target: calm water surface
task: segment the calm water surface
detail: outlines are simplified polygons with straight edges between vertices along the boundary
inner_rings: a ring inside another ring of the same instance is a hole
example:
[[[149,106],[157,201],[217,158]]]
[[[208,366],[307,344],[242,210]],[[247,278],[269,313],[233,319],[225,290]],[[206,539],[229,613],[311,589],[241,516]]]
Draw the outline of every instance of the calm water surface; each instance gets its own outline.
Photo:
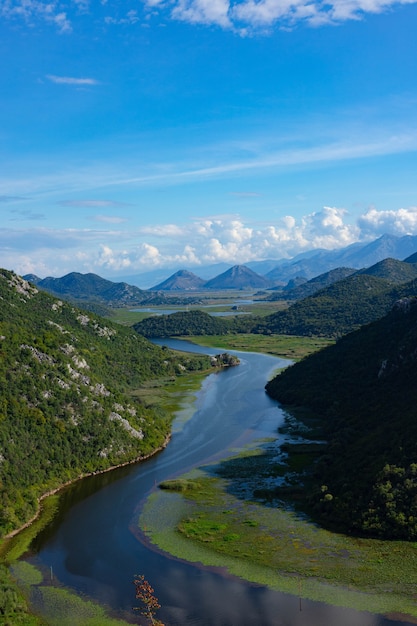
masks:
[[[280,408],[265,394],[264,385],[275,369],[286,363],[281,359],[260,354],[232,352],[241,358],[241,365],[209,376],[197,396],[195,413],[189,421],[180,415],[174,423],[172,440],[166,450],[144,463],[86,479],[66,490],[62,495],[59,513],[53,522],[34,542],[31,554],[25,558],[53,575],[52,584],[63,586],[102,603],[116,616],[140,624],[140,617],[131,610],[135,603],[133,582],[134,574],[143,574],[152,584],[162,607],[157,616],[168,626],[388,626],[401,623],[370,614],[313,602],[273,591],[235,578],[220,570],[186,563],[159,552],[147,544],[138,531],[138,520],[143,502],[161,481],[218,458],[223,458],[229,451],[256,439],[274,435],[283,418]],[[159,343],[173,347],[212,354],[220,351],[201,348],[184,342],[165,339]]]

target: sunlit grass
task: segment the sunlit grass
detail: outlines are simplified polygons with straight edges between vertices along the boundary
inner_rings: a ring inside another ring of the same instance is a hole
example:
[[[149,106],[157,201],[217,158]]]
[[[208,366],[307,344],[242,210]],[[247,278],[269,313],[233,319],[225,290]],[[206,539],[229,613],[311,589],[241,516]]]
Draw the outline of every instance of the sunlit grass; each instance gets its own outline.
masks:
[[[169,300],[161,305],[142,307],[150,310],[135,310],[127,308],[116,308],[111,310],[111,319],[114,321],[123,325],[130,326],[152,315],[158,314],[168,309],[173,311],[196,310],[203,310],[209,313],[230,313],[231,316],[238,314],[245,313],[259,317],[263,317],[284,309],[288,308],[288,303],[284,301],[276,301],[272,302],[264,300],[256,300],[251,303],[241,302],[240,304],[239,300],[244,300],[252,297],[251,293],[246,294],[233,290],[229,291],[192,293],[193,297],[200,300],[200,303],[192,304],[170,304]],[[185,298],[191,297],[189,293],[186,293]],[[235,305],[239,306],[237,310],[233,309]]]
[[[186,339],[195,343],[208,347],[230,349],[254,352],[260,352],[294,360],[299,360],[312,353],[334,342],[330,339],[283,335],[234,334],[207,336],[186,337]]]

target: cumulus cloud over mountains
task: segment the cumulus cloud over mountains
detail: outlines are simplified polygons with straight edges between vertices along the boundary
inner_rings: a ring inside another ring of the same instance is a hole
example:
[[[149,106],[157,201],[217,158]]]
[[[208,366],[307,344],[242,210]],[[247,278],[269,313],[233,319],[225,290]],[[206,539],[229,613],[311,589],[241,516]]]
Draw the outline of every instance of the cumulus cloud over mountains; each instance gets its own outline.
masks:
[[[349,215],[346,210],[335,207],[324,207],[321,211],[313,212],[299,219],[289,215],[269,223],[247,223],[239,216],[221,216],[200,218],[185,224],[150,225],[136,230],[51,229],[39,228],[24,230],[0,229],[0,266],[14,270],[21,274],[32,272],[43,277],[49,275],[60,276],[71,271],[92,272],[107,275],[119,272],[139,272],[159,268],[196,267],[221,262],[233,264],[265,259],[290,258],[301,252],[319,248],[336,249],[358,241],[370,241],[387,232],[399,236],[417,234],[417,207],[387,211],[379,211],[372,207],[354,223],[349,223]]]

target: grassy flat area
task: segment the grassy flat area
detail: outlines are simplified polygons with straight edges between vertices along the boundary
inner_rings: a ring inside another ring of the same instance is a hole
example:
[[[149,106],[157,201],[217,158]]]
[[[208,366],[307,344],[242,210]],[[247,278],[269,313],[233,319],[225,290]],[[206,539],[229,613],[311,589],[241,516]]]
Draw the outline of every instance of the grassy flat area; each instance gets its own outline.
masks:
[[[164,488],[150,498],[140,519],[141,527],[151,541],[166,551],[190,562],[201,562],[207,565],[227,567],[231,573],[247,580],[310,599],[380,614],[392,614],[417,617],[417,584],[415,574],[417,562],[417,545],[404,542],[389,542],[354,538],[329,532],[320,528],[285,508],[269,507],[237,497],[230,493],[227,480],[216,478],[204,468],[178,479],[164,483]]]
[[[231,308],[237,303],[239,313],[248,313],[255,316],[263,317],[284,309],[289,305],[284,301],[269,302],[260,300],[249,303],[244,301],[240,305],[237,293],[220,294],[216,298],[214,294],[208,297],[206,293],[201,295],[202,299],[201,304],[182,305],[165,303],[159,306],[144,306],[143,309],[152,309],[147,311],[141,310],[134,310],[126,308],[119,308],[111,309],[111,320],[121,324],[130,326],[141,321],[147,317],[158,314],[168,309],[173,311],[196,310],[202,310],[208,313],[225,312],[230,314],[230,316],[236,315],[237,311]],[[193,294],[197,297],[198,294]]]
[[[330,339],[283,335],[233,334],[223,335],[185,337],[188,341],[208,347],[229,349],[254,352],[260,352],[294,360],[299,360],[312,353],[334,342]]]

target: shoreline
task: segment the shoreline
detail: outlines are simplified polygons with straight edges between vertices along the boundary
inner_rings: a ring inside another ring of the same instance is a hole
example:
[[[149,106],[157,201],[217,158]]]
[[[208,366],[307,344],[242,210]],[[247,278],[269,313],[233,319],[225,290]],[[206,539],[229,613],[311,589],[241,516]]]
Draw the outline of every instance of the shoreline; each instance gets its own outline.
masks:
[[[6,542],[19,534],[19,533],[28,528],[40,517],[42,510],[42,502],[49,497],[58,493],[67,487],[74,484],[79,481],[89,477],[104,474],[129,465],[133,465],[147,460],[165,449],[172,437],[171,431],[166,437],[164,441],[160,446],[149,453],[126,462],[118,464],[102,470],[99,470],[80,475],[75,478],[63,483],[55,488],[48,491],[38,497],[37,501],[38,505],[38,509],[36,513],[33,517],[20,527],[3,536],[0,540]]]
[[[389,542],[381,540],[367,540],[336,534],[316,526],[311,522],[284,508],[273,508],[228,494],[228,481],[207,475],[202,467],[176,478],[177,481],[196,483],[189,490],[161,489],[149,496],[137,524],[137,538],[148,543],[153,549],[197,566],[226,570],[228,575],[243,579],[250,584],[261,585],[280,592],[343,608],[349,608],[387,617],[396,615],[398,621],[417,623],[417,610],[414,584],[403,585],[414,577],[414,559],[417,554],[417,546],[413,547],[407,542]],[[160,510],[170,511],[169,516],[160,516]]]
[[[74,484],[79,481],[89,477],[96,476],[106,473],[131,465],[143,462],[161,452],[167,447],[172,437],[172,422],[176,414],[180,409],[179,405],[174,412],[170,426],[170,430],[166,436],[162,444],[147,454],[119,464],[113,465],[105,469],[82,474],[54,488],[49,490],[37,498],[38,508],[37,512],[26,522],[18,528],[8,533],[0,538],[0,563],[7,551],[6,544],[12,539],[29,527],[38,520],[42,512],[42,502],[49,497],[58,493],[67,487]],[[208,370],[203,371],[204,378],[220,368],[212,367]],[[188,395],[188,391],[183,394],[185,399]]]

